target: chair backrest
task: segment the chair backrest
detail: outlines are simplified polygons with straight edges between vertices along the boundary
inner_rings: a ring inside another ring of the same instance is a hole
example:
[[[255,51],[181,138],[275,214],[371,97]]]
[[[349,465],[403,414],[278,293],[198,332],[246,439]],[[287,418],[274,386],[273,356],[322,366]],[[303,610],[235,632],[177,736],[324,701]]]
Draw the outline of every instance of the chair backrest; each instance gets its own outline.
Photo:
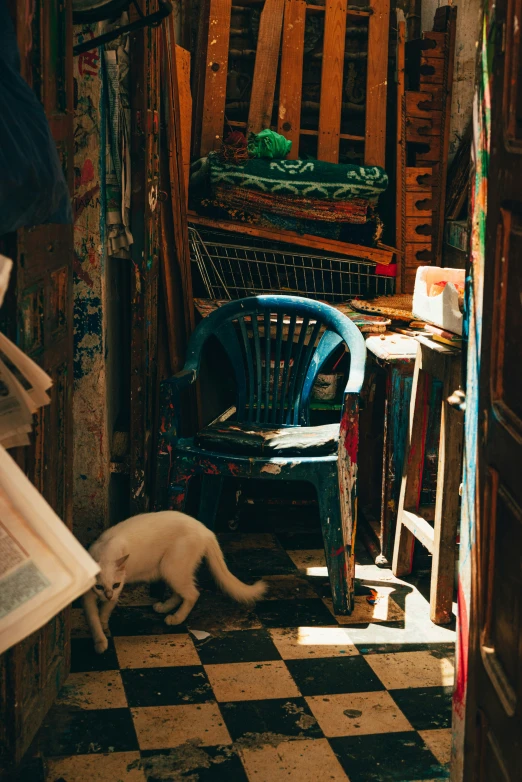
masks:
[[[264,425],[287,426],[299,426],[308,424],[309,398],[316,378],[326,360],[343,341],[350,351],[350,369],[346,392],[359,393],[363,383],[366,352],[365,341],[360,331],[351,320],[329,305],[306,298],[281,295],[264,295],[228,302],[212,313],[201,322],[192,335],[188,347],[185,369],[198,371],[203,347],[210,336],[216,336],[227,353],[235,375],[237,421]]]

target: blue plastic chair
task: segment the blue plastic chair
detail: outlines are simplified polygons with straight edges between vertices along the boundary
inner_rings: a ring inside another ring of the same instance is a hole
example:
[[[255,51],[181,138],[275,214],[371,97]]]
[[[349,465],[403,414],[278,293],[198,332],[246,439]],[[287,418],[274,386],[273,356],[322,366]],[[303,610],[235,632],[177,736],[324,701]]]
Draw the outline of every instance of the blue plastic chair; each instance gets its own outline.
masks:
[[[191,477],[203,475],[199,519],[213,529],[224,477],[308,481],[316,487],[326,557],[335,614],[351,613],[354,596],[354,546],[356,523],[356,497],[359,397],[364,377],[366,349],[362,334],[348,318],[329,305],[304,298],[281,295],[265,295],[229,302],[211,314],[198,325],[190,340],[184,369],[160,386],[161,423],[157,469],[157,507],[183,510]],[[234,372],[236,388],[236,409],[234,418],[212,424],[191,439],[180,438],[180,393],[196,382],[204,345],[211,336],[217,337],[227,354]],[[309,399],[315,379],[328,358],[343,341],[350,351],[349,377],[345,390],[340,424],[309,427]]]

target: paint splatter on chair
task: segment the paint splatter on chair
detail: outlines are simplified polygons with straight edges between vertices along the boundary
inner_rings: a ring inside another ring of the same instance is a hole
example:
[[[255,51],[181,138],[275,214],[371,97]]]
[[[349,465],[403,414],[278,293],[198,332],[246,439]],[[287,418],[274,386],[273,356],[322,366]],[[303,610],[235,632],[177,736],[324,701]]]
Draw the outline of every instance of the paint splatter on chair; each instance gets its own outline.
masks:
[[[354,545],[356,522],[357,459],[359,420],[359,397],[364,377],[366,349],[362,334],[349,319],[328,305],[305,298],[280,295],[265,295],[233,301],[224,305],[201,322],[191,337],[184,369],[161,385],[160,398],[161,421],[157,470],[157,509],[184,509],[190,479],[197,475],[203,476],[199,515],[200,521],[213,528],[224,477],[312,482],[317,492],[323,538],[335,613],[348,614],[354,607]],[[212,423],[192,438],[180,438],[180,394],[197,380],[204,345],[211,336],[217,337],[229,358],[235,378],[236,394],[234,417]],[[344,394],[340,424],[309,427],[309,408],[311,392],[318,373],[335,350],[344,342],[351,353],[349,375]]]

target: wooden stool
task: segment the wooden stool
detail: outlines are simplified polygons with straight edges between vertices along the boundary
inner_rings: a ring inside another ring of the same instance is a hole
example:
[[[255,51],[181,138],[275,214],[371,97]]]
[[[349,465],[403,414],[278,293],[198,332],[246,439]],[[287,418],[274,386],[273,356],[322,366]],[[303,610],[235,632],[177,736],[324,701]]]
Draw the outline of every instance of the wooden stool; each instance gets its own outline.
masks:
[[[437,624],[451,623],[455,570],[456,542],[460,508],[459,489],[461,481],[463,431],[463,414],[445,401],[459,387],[461,375],[461,352],[424,337],[417,337],[418,344],[413,381],[410,408],[409,437],[406,446],[392,566],[393,575],[400,576],[411,573],[415,538],[433,555],[430,600],[430,619]],[[442,382],[441,428],[439,446],[436,499],[435,506],[420,507],[428,414],[428,404],[432,379]]]

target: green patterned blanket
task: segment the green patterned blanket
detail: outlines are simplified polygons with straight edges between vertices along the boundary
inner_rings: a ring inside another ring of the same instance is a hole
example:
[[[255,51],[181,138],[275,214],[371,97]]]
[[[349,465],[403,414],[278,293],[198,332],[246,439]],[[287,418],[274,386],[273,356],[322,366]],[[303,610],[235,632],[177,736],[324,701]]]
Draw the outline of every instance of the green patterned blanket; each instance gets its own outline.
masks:
[[[360,166],[349,164],[338,164],[312,160],[274,160],[250,159],[243,165],[234,165],[222,162],[216,153],[210,153],[204,168],[209,167],[211,184],[214,189],[217,185],[244,188],[270,194],[334,200],[349,200],[355,198],[374,200],[385,190],[388,184],[388,178],[384,169],[376,166]]]

